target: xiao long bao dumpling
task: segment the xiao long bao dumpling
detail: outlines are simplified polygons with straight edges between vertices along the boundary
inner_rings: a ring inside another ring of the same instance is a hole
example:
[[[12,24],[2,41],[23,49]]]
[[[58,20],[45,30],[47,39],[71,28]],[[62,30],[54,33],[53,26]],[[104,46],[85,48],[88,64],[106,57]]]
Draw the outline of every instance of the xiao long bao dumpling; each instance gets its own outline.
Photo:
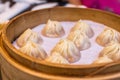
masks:
[[[99,35],[98,36],[96,39],[96,41],[99,45],[104,46],[105,46],[111,42],[111,41],[120,42],[120,33],[112,29],[108,28],[107,28]]]
[[[120,43],[116,42],[113,42],[113,41],[107,45],[100,53],[100,57],[103,56],[107,56],[114,61],[120,60]]]
[[[62,64],[69,64],[69,63],[64,57],[60,55],[60,53],[55,52],[53,53],[49,56],[49,57],[45,59],[47,62],[57,63]]]
[[[109,56],[103,56],[101,57],[100,57],[92,63],[95,64],[105,63],[109,63],[114,61],[113,60],[109,58],[107,57]]]
[[[24,46],[22,46],[19,50],[25,54],[26,54],[32,57],[42,60],[46,58],[47,56],[47,54],[43,48],[38,44],[31,41],[27,41],[26,45],[25,43]]]
[[[93,37],[94,33],[92,29],[88,24],[81,20],[79,20],[71,30],[71,32],[77,30],[79,30],[87,35],[89,39],[90,38]]]
[[[68,35],[67,39],[68,39],[74,42],[76,46],[77,46],[79,50],[83,50],[89,48],[91,44],[90,43],[89,38],[85,35],[86,34],[80,31],[81,30],[77,30],[72,32]]]
[[[45,26],[42,31],[42,34],[45,36],[54,38],[63,36],[65,33],[65,32],[61,24],[57,21],[48,20],[47,24]]]
[[[36,43],[41,44],[43,41],[41,37],[39,36],[41,35],[37,35],[39,34],[35,32],[30,29],[27,29],[24,33],[23,32],[21,36],[20,34],[20,36],[17,40],[16,42],[19,47],[21,47],[29,40],[30,40]]]
[[[78,61],[80,58],[80,54],[79,50],[72,41],[71,41],[67,39],[63,39],[59,41],[56,45],[51,52],[53,55],[54,53],[52,52],[57,52],[61,54],[61,56],[63,56],[65,58],[71,63]]]

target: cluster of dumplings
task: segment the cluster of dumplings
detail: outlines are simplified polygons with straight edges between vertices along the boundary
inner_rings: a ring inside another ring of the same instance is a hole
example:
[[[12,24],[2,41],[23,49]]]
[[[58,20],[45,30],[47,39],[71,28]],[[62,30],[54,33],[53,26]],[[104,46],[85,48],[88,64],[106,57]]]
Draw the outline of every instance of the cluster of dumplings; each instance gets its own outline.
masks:
[[[115,30],[110,28],[106,28],[101,34],[97,36],[96,41],[98,44],[104,47],[102,51],[101,51],[97,60],[92,63],[108,63],[120,60],[120,33]]]
[[[23,33],[22,34],[19,38],[18,38],[16,42],[19,47],[20,47],[19,50],[25,54],[26,54],[35,58],[42,60],[46,58],[47,57],[47,53],[46,52],[41,46],[41,45],[43,42],[42,38],[41,37],[38,33],[31,30],[32,29],[28,29]]]
[[[17,40],[16,42],[19,47],[20,47],[19,50],[23,53],[32,57],[49,62],[54,63],[64,64],[68,64],[76,62],[81,59],[81,52],[79,51],[85,50],[91,47],[91,43],[89,39],[93,37],[94,36],[94,32],[90,26],[88,24],[81,20],[79,20],[72,28],[68,34],[66,38],[62,39],[61,38],[58,42],[52,49],[49,56],[42,46],[41,46],[44,41],[40,35],[39,33],[35,32],[30,29],[28,29],[23,33],[20,36]],[[106,63],[116,61],[120,59],[120,42],[120,34],[116,31],[112,29],[108,28],[101,33],[101,34],[97,36],[96,41],[99,45],[104,47],[105,48],[101,51],[99,56],[98,59],[93,62],[94,64],[99,63]],[[60,23],[61,22],[49,20],[48,21],[41,31],[41,34],[46,37],[52,38],[54,38],[52,39],[61,37],[65,35],[65,31],[63,27]]]

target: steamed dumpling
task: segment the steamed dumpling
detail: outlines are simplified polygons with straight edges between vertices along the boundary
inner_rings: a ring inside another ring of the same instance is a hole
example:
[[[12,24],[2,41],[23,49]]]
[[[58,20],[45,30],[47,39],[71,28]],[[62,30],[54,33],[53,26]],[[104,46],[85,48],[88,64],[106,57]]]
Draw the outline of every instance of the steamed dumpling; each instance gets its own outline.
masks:
[[[100,57],[103,56],[107,55],[105,56],[107,56],[114,61],[120,60],[120,44],[116,42],[113,42],[113,41],[107,45],[100,53]]]
[[[42,31],[42,33],[44,36],[56,38],[56,37],[60,37],[64,35],[65,33],[65,32],[62,26],[58,21],[54,21],[48,20],[47,24],[45,26]]]
[[[47,54],[43,48],[38,44],[31,41],[27,41],[27,43],[19,49],[19,50],[25,54],[29,55],[30,56],[41,60],[46,58],[47,56]]]
[[[92,63],[95,64],[105,63],[109,63],[114,61],[106,56],[101,56],[103,57],[100,57]]]
[[[96,39],[96,41],[99,45],[104,46],[105,46],[111,42],[111,41],[120,42],[120,33],[112,29],[108,28],[106,28]]]
[[[67,59],[70,63],[78,61],[80,58],[80,53],[78,49],[73,42],[67,39],[63,39],[59,41],[53,49],[51,53],[55,54],[52,52],[57,52],[61,54],[61,56],[62,56]]]
[[[91,44],[90,43],[89,39],[84,33],[79,30],[77,30],[72,32],[68,35],[68,37],[67,38],[75,43],[75,45],[80,49],[78,50],[83,50],[89,48]]]
[[[69,63],[64,57],[60,55],[60,53],[55,52],[47,58],[46,57],[46,61],[54,63],[65,64],[69,64]]]
[[[81,20],[80,21],[79,20],[71,30],[71,32],[77,30],[79,30],[84,33],[90,38],[93,37],[94,33],[91,27],[86,23]]]
[[[19,38],[18,38],[16,42],[19,47],[21,47],[29,40],[30,40],[36,43],[41,44],[42,42],[42,37],[41,39],[40,35],[37,35],[39,34],[35,32],[30,29],[27,29],[22,35],[21,34]]]

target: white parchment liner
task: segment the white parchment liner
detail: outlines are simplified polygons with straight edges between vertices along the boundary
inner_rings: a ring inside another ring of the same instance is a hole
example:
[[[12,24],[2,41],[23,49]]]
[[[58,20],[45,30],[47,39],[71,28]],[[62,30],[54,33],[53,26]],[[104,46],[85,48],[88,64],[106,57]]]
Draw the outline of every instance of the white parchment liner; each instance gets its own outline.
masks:
[[[91,39],[90,37],[91,46],[90,48],[82,51],[79,52],[81,52],[81,56],[80,60],[74,63],[71,63],[75,65],[76,64],[91,64],[94,60],[98,58],[99,54],[99,52],[104,48],[102,47],[96,43],[96,37],[103,31],[106,26],[102,24],[98,23],[88,20],[81,20],[83,21],[90,25],[91,29],[92,28],[94,32],[94,35]],[[66,22],[62,21],[64,22],[61,22],[62,26],[63,26],[65,31],[65,35],[63,37],[59,38],[50,38],[46,37],[41,34],[41,30],[42,30],[45,24],[41,24],[32,29],[34,31],[38,32],[41,36],[44,42],[43,42],[42,46],[48,54],[49,56],[50,52],[57,42],[61,39],[63,39],[67,37],[69,33],[71,28],[75,25],[76,22],[64,21]],[[18,50],[19,48],[14,40],[13,44]]]

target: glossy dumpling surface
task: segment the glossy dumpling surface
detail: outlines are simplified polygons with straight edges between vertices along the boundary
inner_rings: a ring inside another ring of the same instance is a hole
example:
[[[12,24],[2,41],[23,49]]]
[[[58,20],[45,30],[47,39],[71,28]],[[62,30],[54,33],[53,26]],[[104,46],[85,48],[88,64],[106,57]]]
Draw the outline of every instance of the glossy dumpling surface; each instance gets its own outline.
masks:
[[[120,60],[120,43],[114,42],[113,41],[110,43],[104,48],[103,49],[100,53],[100,57],[103,56],[107,56],[114,61]]]
[[[51,53],[56,52],[60,53],[61,55],[62,56],[67,59],[70,63],[78,61],[80,58],[80,54],[79,50],[72,41],[71,41],[67,39],[63,39],[59,41],[53,49]]]
[[[89,39],[84,33],[79,30],[78,30],[71,32],[68,36],[67,38],[75,43],[75,44],[79,49],[80,50],[88,49],[90,46],[91,45]]]
[[[19,36],[16,42],[19,47],[22,47],[26,42],[30,40],[36,43],[41,44],[43,41],[41,37],[38,33],[31,30],[32,29],[27,29],[25,32],[20,35],[20,38]]]
[[[31,41],[28,41],[26,44],[19,49],[21,52],[30,56],[41,60],[45,59],[47,57],[47,53],[46,52],[40,45],[35,43]]]
[[[108,28],[107,28],[99,35],[98,36],[96,39],[96,41],[99,45],[104,46],[108,45],[111,41],[120,42],[120,33],[115,30]]]
[[[54,38],[63,36],[65,33],[65,32],[62,25],[61,26],[60,22],[56,21],[48,20],[47,24],[46,24],[42,30],[42,34],[45,36]]]
[[[74,26],[71,30],[71,32],[77,30],[79,30],[84,33],[90,38],[94,36],[94,33],[91,27],[85,22],[81,20],[79,20]]]

